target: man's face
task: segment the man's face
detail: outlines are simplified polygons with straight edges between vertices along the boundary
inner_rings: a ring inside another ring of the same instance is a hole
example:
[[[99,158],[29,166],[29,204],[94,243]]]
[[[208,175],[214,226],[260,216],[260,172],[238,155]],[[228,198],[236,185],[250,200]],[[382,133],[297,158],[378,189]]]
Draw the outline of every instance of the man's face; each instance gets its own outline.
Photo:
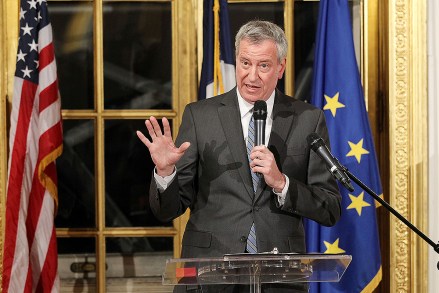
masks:
[[[236,57],[236,78],[238,90],[244,99],[248,102],[253,103],[258,100],[267,100],[276,87],[278,79],[282,78],[285,67],[286,60],[285,59],[280,63],[278,62],[277,53],[275,42],[270,40],[266,40],[259,44],[252,44],[248,41],[244,39],[240,43],[238,50],[238,54]]]

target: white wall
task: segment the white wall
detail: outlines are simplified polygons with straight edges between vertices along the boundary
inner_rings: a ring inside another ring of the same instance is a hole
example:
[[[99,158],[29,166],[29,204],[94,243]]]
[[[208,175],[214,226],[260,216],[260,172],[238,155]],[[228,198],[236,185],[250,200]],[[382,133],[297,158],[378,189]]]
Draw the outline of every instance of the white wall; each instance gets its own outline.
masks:
[[[439,153],[439,4],[437,0],[428,0],[428,92],[429,139],[429,181],[429,232],[428,234],[429,238],[436,242],[439,240]],[[437,267],[439,260],[439,255],[429,245],[429,262],[428,266],[429,272],[429,292],[434,293],[439,292],[439,271]]]

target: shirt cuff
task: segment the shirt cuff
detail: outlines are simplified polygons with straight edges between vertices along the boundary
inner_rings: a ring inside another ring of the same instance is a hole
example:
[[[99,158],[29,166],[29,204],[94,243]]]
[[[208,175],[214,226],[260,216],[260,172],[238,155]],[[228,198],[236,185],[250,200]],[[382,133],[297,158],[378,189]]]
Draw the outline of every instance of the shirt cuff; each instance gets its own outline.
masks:
[[[280,207],[284,205],[286,197],[287,192],[289,187],[289,178],[284,174],[283,174],[286,180],[285,185],[283,189],[280,193],[275,192],[274,188],[273,187],[273,192],[277,195],[277,199]]]
[[[161,192],[165,191],[165,190],[173,180],[176,174],[176,167],[171,175],[163,177],[157,174],[156,167],[154,169],[154,178],[158,188],[159,192]]]

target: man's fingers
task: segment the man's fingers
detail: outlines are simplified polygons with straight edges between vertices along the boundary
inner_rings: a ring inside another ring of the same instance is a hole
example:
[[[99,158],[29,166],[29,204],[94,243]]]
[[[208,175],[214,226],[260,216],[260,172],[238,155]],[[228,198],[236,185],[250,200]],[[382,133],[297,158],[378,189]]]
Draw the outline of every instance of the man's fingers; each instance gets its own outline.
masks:
[[[253,166],[252,169],[253,172],[256,173],[262,174],[265,175],[266,169],[264,167],[260,166]]]
[[[154,129],[150,121],[151,120],[146,120],[145,123],[146,127],[151,138],[153,140],[156,136]]]
[[[163,117],[162,119],[163,129],[164,135],[170,137],[172,136],[169,122],[167,119],[168,118]]]
[[[256,151],[255,151],[250,154],[250,158],[251,160],[255,160],[257,159],[261,160],[265,158],[265,156],[262,152]]]
[[[149,148],[149,147],[151,143],[142,132],[138,131],[136,131],[136,133],[139,139]]]
[[[254,159],[258,158],[262,160],[268,159],[273,156],[270,150],[266,147],[262,145],[260,146],[255,146],[252,150],[250,155],[250,159],[254,160]]]
[[[266,166],[266,162],[263,161],[263,160],[256,158],[255,159],[251,161],[250,166],[251,168],[258,167],[262,167]]]
[[[255,151],[259,151],[265,153],[268,151],[269,151],[268,148],[264,145],[257,145],[259,146],[254,146],[253,150]]]
[[[155,134],[155,136],[159,136],[158,137],[163,135],[162,132],[162,131],[159,124],[157,120],[154,116],[151,116],[149,120],[153,128],[153,130]]]

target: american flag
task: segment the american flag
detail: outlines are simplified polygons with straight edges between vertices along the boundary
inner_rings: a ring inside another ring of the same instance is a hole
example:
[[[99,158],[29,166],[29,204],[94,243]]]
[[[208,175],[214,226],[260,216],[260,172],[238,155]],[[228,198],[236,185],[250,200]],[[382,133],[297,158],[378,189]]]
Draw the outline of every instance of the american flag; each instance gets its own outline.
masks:
[[[52,28],[49,20],[46,0],[21,0],[20,9],[20,30],[15,72],[9,141],[8,184],[7,189],[2,285],[3,292],[59,292],[59,279],[57,269],[57,249],[54,217],[57,205],[57,181],[55,161],[62,151],[61,101],[59,96],[54,49],[52,42]]]

